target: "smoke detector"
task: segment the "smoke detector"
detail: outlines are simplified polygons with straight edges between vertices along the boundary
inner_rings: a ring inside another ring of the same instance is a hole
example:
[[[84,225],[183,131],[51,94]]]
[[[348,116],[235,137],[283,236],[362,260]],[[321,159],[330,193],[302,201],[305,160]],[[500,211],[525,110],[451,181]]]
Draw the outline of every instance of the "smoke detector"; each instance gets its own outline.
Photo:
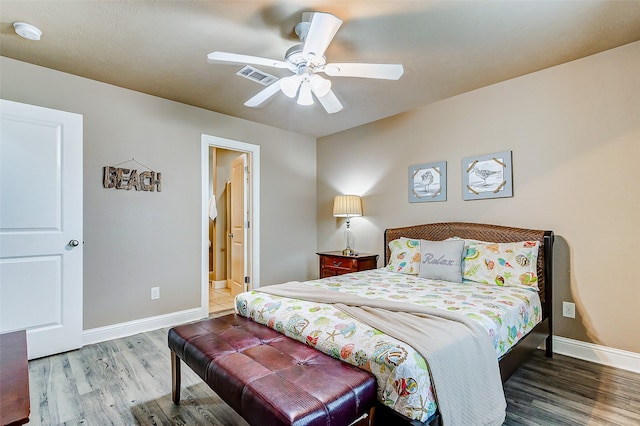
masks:
[[[20,36],[26,39],[31,40],[40,40],[42,33],[42,31],[36,27],[30,24],[22,22],[14,22],[13,25],[16,33]]]

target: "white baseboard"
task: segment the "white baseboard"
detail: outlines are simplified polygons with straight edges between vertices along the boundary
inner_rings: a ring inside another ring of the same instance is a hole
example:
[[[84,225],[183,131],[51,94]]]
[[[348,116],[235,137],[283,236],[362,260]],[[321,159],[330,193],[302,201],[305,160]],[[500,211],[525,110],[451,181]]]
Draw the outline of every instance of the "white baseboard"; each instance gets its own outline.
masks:
[[[85,330],[84,329],[82,339],[84,345],[92,344],[114,339],[130,336],[139,333],[154,330],[165,327],[169,327],[204,318],[202,308],[191,309],[122,323]]]
[[[553,348],[555,353],[572,357],[630,371],[640,374],[640,354],[599,345],[580,341],[559,336],[553,336]]]
[[[222,289],[227,288],[227,281],[225,280],[221,280],[217,281],[213,281],[214,287],[216,289]]]

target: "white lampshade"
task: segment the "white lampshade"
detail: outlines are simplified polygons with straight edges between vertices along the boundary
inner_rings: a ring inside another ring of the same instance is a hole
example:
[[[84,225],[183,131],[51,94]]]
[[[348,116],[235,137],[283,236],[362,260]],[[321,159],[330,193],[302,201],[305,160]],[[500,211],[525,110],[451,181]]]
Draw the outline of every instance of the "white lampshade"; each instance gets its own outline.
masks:
[[[355,241],[354,236],[350,228],[350,217],[362,216],[363,212],[361,198],[356,195],[340,195],[335,197],[334,201],[333,216],[336,217],[346,217],[345,240],[346,248],[342,251],[343,255],[347,255],[351,256],[356,254],[354,247]]]
[[[299,95],[298,96],[297,104],[305,106],[311,105],[314,103],[310,84],[305,81],[300,85]]]
[[[314,74],[310,80],[310,84],[313,92],[318,98],[323,97],[327,95],[331,88],[331,81],[327,80],[316,74]]]
[[[333,217],[351,217],[362,216],[363,214],[362,202],[360,197],[356,195],[340,195],[335,197],[334,201],[333,212]]]
[[[286,96],[290,98],[294,98],[298,92],[298,89],[301,83],[301,79],[297,75],[285,77],[280,80],[280,86],[282,91]]]

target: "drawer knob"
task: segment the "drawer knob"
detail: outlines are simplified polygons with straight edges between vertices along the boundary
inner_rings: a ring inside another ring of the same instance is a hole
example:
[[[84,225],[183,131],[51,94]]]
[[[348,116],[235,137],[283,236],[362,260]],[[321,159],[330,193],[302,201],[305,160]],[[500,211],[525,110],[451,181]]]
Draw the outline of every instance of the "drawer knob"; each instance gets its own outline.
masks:
[[[333,265],[336,266],[342,266],[342,261],[333,261]]]

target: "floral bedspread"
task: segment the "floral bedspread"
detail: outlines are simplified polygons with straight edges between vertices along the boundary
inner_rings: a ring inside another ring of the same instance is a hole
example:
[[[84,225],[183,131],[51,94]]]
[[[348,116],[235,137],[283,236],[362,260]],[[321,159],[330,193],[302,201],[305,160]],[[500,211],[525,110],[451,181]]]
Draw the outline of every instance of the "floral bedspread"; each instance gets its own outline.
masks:
[[[426,362],[423,357],[410,346],[358,321],[330,305],[279,297],[256,291],[249,291],[236,296],[235,302],[238,313],[330,355],[335,358],[372,372],[377,377],[379,401],[411,419],[426,421],[437,409]],[[382,268],[306,282],[302,284],[324,287],[369,298],[386,299],[454,311],[480,322],[485,328],[495,348],[497,357],[502,355],[541,320],[541,305],[537,291],[524,287],[502,287],[472,282],[454,283],[424,279],[411,275],[395,273]]]

